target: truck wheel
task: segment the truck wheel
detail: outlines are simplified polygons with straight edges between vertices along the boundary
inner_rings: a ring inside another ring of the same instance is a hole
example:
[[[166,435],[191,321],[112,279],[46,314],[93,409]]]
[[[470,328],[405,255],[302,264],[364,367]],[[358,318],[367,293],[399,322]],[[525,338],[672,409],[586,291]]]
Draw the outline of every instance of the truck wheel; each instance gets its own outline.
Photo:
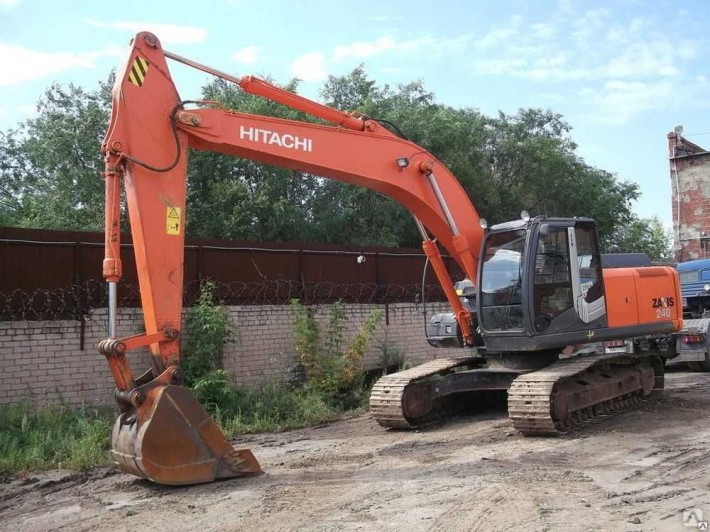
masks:
[[[707,360],[703,361],[687,362],[689,369],[694,372],[710,372],[710,361]]]

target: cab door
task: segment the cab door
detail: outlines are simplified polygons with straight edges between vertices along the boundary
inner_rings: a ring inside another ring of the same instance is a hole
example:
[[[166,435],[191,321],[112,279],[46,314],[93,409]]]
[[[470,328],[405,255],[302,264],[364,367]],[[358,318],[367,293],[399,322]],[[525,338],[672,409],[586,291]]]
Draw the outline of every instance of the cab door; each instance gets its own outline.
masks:
[[[601,263],[601,259],[595,226],[593,222],[579,221],[572,227],[568,228],[568,236],[570,245],[571,277],[574,307],[578,317],[586,324],[598,321],[606,317],[606,303]]]
[[[535,252],[532,258],[532,313],[534,334],[552,334],[570,333],[606,326],[606,305],[600,256],[594,221],[566,220],[551,220],[540,225],[537,235]]]

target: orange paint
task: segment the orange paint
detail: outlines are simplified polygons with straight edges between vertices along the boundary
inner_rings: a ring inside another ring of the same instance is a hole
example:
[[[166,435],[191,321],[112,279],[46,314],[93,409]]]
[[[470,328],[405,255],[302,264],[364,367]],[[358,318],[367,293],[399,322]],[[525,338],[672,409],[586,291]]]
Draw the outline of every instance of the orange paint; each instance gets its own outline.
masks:
[[[682,324],[682,308],[679,279],[676,271],[672,267],[656,267],[605,269],[603,273],[606,297],[607,318],[609,327],[629,326],[664,321],[672,321],[679,330]]]

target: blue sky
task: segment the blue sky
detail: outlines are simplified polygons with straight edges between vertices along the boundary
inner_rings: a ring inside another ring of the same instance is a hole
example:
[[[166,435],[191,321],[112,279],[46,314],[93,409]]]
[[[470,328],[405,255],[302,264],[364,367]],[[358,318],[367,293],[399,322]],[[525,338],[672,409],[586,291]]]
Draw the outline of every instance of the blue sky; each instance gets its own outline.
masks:
[[[587,163],[617,174],[620,179],[638,182],[643,195],[633,208],[641,217],[659,216],[668,228],[672,224],[666,134],[681,124],[688,139],[710,149],[710,10],[704,0],[530,1],[517,0],[359,1],[314,0],[302,1],[206,0],[198,3],[172,0],[107,2],[82,0],[0,0],[0,130],[7,130],[33,114],[36,102],[50,82],[73,83],[92,89],[119,64],[131,36],[142,29],[155,32],[166,49],[230,73],[268,75],[281,84],[296,76],[302,79],[301,93],[318,99],[318,90],[327,74],[341,75],[364,63],[367,74],[381,84],[395,85],[421,79],[442,104],[476,108],[489,115],[529,107],[549,108],[563,115],[573,128],[572,136]],[[182,98],[196,97],[209,77],[181,65],[170,66]]]

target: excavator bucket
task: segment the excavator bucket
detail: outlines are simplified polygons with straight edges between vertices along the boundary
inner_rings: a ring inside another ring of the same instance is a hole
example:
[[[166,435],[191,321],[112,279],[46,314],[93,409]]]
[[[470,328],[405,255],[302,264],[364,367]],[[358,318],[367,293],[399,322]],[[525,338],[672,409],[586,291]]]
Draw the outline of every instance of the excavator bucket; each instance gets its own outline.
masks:
[[[234,449],[214,421],[187,388],[174,385],[164,385],[147,390],[142,403],[134,413],[123,413],[113,427],[111,456],[120,469],[127,473],[146,478],[159,484],[182,485],[209,482],[216,479],[260,475],[262,471],[258,462],[249,449]]]

